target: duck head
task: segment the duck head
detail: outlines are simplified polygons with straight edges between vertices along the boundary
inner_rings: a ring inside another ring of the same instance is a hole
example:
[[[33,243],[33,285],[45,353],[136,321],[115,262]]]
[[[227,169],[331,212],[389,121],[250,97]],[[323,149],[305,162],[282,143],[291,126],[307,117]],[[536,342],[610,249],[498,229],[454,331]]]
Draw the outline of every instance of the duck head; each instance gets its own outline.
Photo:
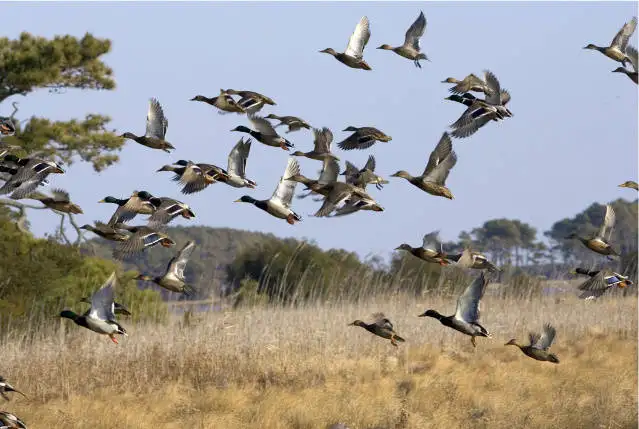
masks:
[[[137,136],[134,134],[130,132],[126,132],[119,136],[121,138],[130,139],[134,140],[137,139]]]
[[[455,84],[460,82],[455,78],[451,77],[448,77],[448,78],[441,82],[444,83],[453,83]]]
[[[509,340],[506,344],[505,342],[505,346],[511,345],[518,346],[517,340],[516,339],[513,339]]]
[[[430,309],[419,315],[417,316],[420,317],[432,317],[437,319],[441,319],[443,316],[435,310]]]
[[[390,50],[393,50],[393,47],[387,44],[383,44],[376,49]]]
[[[404,243],[394,249],[396,250],[400,250],[411,251],[412,249],[413,248],[409,245],[405,243]]]
[[[359,320],[356,320],[348,324],[348,326],[358,326],[362,327],[366,325],[363,321]]]
[[[210,99],[202,95],[196,95],[196,96],[189,100],[190,101],[198,101],[205,102],[209,100]]]
[[[321,53],[326,53],[334,56],[338,54],[337,53],[333,48],[328,48],[318,51]]]
[[[585,49],[590,49],[595,50],[599,49],[599,47],[591,43],[582,48]]]
[[[256,201],[253,197],[246,195],[243,196],[237,200],[233,201],[236,202],[251,203],[255,203]]]
[[[235,128],[229,131],[231,131],[231,132],[235,131],[240,132],[249,133],[252,131],[248,127],[240,125]]]
[[[402,178],[409,179],[412,177],[409,173],[403,170],[401,170],[391,175],[390,177],[398,177]]]

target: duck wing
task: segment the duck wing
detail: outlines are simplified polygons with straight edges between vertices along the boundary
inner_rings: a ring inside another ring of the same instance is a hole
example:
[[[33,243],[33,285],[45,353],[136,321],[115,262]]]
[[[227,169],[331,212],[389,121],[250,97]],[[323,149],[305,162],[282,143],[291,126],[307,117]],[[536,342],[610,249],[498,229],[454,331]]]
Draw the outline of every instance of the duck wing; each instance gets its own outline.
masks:
[[[363,170],[369,170],[373,173],[376,167],[376,161],[374,156],[372,155],[370,155],[366,163],[363,168]]]
[[[150,101],[146,121],[146,128],[145,137],[152,138],[156,138],[162,140],[164,140],[168,125],[168,121],[164,115],[163,109],[159,102],[156,98],[151,98]]]
[[[229,154],[228,158],[227,169],[230,174],[238,176],[244,178],[247,160],[250,152],[251,144],[251,139],[247,139],[246,143],[242,137],[238,142],[233,148]]]
[[[324,185],[335,182],[337,181],[339,173],[339,163],[333,158],[326,158],[323,162],[323,167],[320,173],[318,180],[318,184]],[[347,181],[349,176],[348,173],[348,165],[350,164],[354,170],[358,171],[354,166],[346,161],[347,169]]]
[[[271,123],[263,117],[253,114],[248,114],[247,116],[249,120],[252,124],[255,129],[260,133],[265,136],[278,136],[278,135]]]
[[[438,245],[439,242],[440,244],[439,237],[439,232],[438,230],[424,235],[422,247],[425,249],[431,249],[437,251]]]
[[[629,22],[625,23],[615,36],[612,41],[610,47],[617,47],[621,52],[625,52],[629,39],[635,31],[637,24],[637,18],[633,17]]]
[[[634,70],[635,72],[639,71],[638,66],[638,54],[637,49],[630,45],[627,45],[625,52],[630,59]]]
[[[482,272],[465,290],[459,298],[458,298],[456,310],[454,317],[459,320],[469,323],[478,323],[480,316],[480,301],[484,294],[489,281],[486,275]]]
[[[102,286],[91,296],[91,307],[88,313],[89,317],[105,321],[115,320],[114,307],[114,295],[117,282],[115,272],[113,272]]]
[[[326,126],[321,129],[313,129],[314,137],[314,148],[315,152],[320,153],[331,153],[331,146],[333,139],[333,133]]]
[[[387,329],[393,331],[394,327],[392,323],[384,314],[384,313],[379,312],[373,314],[374,324],[382,328]]]
[[[286,208],[290,208],[295,189],[297,182],[288,179],[293,176],[300,174],[300,168],[297,160],[291,157],[288,160],[287,166],[283,176],[280,179],[279,183],[272,196],[270,201],[278,203]]]
[[[420,50],[420,39],[424,34],[427,22],[423,12],[420,12],[420,14],[418,17],[409,28],[405,34],[404,46],[410,46],[415,50],[419,52]]]
[[[437,145],[430,154],[428,162],[422,175],[422,177],[426,177],[434,171],[452,152],[452,141],[448,133],[444,132]]]
[[[613,225],[614,227],[616,217],[614,209],[611,205],[607,204],[606,206],[606,210],[603,221],[597,236],[599,238],[604,239],[607,231],[611,236]]]
[[[70,196],[68,192],[62,189],[57,188],[59,189],[54,189],[51,191],[53,199],[57,202],[64,203],[69,203],[70,201]]]
[[[485,102],[494,105],[502,105],[501,96],[501,91],[500,84],[498,80],[494,74],[488,70],[484,71],[485,80],[488,90],[489,91],[486,93]]]
[[[556,329],[550,324],[546,323],[543,328],[543,332],[539,338],[534,344],[531,341],[531,346],[536,349],[547,351],[553,343],[556,333]]]
[[[195,241],[188,241],[180,251],[169,262],[167,268],[166,273],[172,273],[180,280],[184,281],[184,270],[193,251],[195,247]]]
[[[353,33],[350,37],[347,47],[344,53],[349,56],[354,57],[360,60],[363,59],[363,51],[370,38],[370,29],[368,17],[363,16],[357,25]]]
[[[355,165],[348,161],[346,161],[345,164],[345,171],[341,174],[345,175],[345,179],[346,183],[353,184],[354,186],[357,182],[357,181],[359,174],[359,170]]]

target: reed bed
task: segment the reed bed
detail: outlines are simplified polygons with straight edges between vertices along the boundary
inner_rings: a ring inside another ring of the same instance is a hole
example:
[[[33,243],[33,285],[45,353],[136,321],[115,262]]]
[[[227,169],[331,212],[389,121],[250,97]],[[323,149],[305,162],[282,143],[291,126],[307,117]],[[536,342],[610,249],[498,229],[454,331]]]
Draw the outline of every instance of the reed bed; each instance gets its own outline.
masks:
[[[548,296],[524,300],[488,295],[482,303],[482,321],[494,338],[478,338],[478,347],[473,351],[469,338],[440,325],[435,319],[415,317],[429,307],[450,315],[454,312],[456,296],[444,294],[418,298],[395,294],[350,303],[334,302],[293,307],[266,307],[197,314],[189,318],[173,316],[166,324],[121,321],[131,335],[116,346],[107,339],[65,321],[51,318],[51,323],[22,334],[5,335],[1,345],[2,355],[0,373],[29,395],[28,400],[18,396],[1,407],[22,417],[31,428],[73,427],[78,429],[137,428],[225,428],[300,429],[321,428],[342,420],[352,429],[415,428],[637,428],[637,297],[612,297],[594,302],[579,301],[572,296]],[[546,321],[558,327],[553,351],[562,359],[559,365],[531,360],[515,348],[503,346],[510,338],[526,339],[528,330],[539,330]],[[407,341],[397,348],[360,328],[346,325],[356,319],[367,320],[375,311],[383,311]]]

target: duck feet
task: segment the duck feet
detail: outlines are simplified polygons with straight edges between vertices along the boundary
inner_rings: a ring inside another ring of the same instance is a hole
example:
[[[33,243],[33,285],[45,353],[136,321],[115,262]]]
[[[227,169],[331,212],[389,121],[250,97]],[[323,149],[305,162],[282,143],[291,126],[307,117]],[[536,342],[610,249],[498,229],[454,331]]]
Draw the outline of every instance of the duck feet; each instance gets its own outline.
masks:
[[[398,347],[397,341],[396,343],[394,336],[393,338],[392,336],[390,340],[392,345],[396,347]]]
[[[283,143],[280,143],[280,148],[281,148],[286,151],[289,151],[289,148],[287,147],[285,142],[281,142]]]
[[[474,348],[476,348],[476,341],[475,336],[471,336],[471,342]]]
[[[119,344],[118,341],[113,334],[110,334],[109,337],[115,344]]]
[[[420,63],[419,64],[419,60],[414,60],[414,62],[416,66],[416,67],[421,69],[422,67]]]
[[[287,223],[291,225],[294,225],[295,221],[295,219],[293,215],[291,214],[289,214],[286,219]]]

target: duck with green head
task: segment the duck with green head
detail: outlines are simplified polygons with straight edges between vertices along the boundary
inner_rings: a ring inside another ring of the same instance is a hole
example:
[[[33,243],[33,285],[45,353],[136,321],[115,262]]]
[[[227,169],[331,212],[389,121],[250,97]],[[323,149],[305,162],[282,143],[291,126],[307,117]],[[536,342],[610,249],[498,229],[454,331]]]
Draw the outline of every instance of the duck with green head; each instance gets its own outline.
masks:
[[[292,177],[300,174],[299,163],[293,158],[289,158],[285,172],[281,178],[278,185],[271,198],[267,200],[258,200],[246,194],[234,202],[249,203],[277,218],[284,219],[292,226],[296,221],[301,221],[301,217],[291,209],[292,200],[297,182],[291,179]]]
[[[230,131],[233,131],[247,133],[258,141],[268,146],[277,147],[289,152],[289,148],[294,148],[294,145],[289,141],[277,133],[269,121],[260,116],[252,114],[248,114],[247,117],[256,130],[253,130],[245,126],[240,125]]]
[[[633,285],[633,283],[628,277],[608,269],[591,271],[580,267],[570,273],[575,274],[588,275],[590,278],[578,286],[578,290],[582,291],[578,298],[588,300],[598,298],[616,287],[623,288]]]
[[[480,276],[471,283],[460,296],[457,301],[456,313],[447,317],[434,310],[430,309],[419,315],[419,317],[431,317],[439,320],[441,324],[471,337],[471,344],[476,347],[475,337],[479,336],[491,338],[489,332],[479,323],[480,313],[480,301],[484,294],[489,281],[486,275],[482,272]]]
[[[120,199],[112,196],[108,196],[98,202],[115,204],[119,206],[108,222],[109,227],[118,223],[127,222],[133,219],[137,214],[150,215],[154,213],[161,204],[161,200],[155,197],[146,191],[134,191],[129,198],[124,199]]]
[[[358,326],[363,328],[373,334],[390,340],[391,344],[396,347],[398,346],[397,342],[405,342],[405,339],[398,335],[398,334],[394,329],[393,325],[389,319],[382,313],[373,314],[374,323],[366,323],[360,320],[356,320],[349,324],[349,326]]]
[[[425,54],[421,52],[420,45],[420,39],[424,34],[427,22],[423,12],[420,12],[418,17],[405,33],[405,40],[402,46],[394,47],[387,44],[380,45],[377,49],[390,50],[403,57],[413,61],[416,67],[421,68],[420,60],[430,61]]]
[[[114,297],[117,280],[114,271],[107,280],[91,297],[91,308],[81,315],[79,315],[70,310],[65,310],[60,313],[60,317],[71,319],[76,324],[100,334],[108,336],[114,343],[119,344],[115,335],[128,335],[125,329],[116,321],[114,311]]]
[[[168,153],[176,148],[164,139],[168,128],[168,121],[165,116],[162,107],[157,99],[151,98],[147,114],[145,135],[141,136],[138,136],[130,132],[126,132],[120,136],[121,138],[130,139],[144,146],[154,149],[162,150]]]
[[[111,241],[126,241],[129,237],[129,235],[120,231],[109,225],[99,221],[95,221],[95,225],[85,224],[78,229],[90,231],[101,237]]]
[[[553,342],[556,334],[555,328],[549,324],[545,324],[543,328],[543,334],[539,335],[538,333],[532,332],[529,333],[529,344],[519,344],[516,339],[512,339],[504,345],[512,345],[517,346],[526,356],[539,361],[545,361],[557,364],[561,362],[556,355],[549,352],[549,349]]]

